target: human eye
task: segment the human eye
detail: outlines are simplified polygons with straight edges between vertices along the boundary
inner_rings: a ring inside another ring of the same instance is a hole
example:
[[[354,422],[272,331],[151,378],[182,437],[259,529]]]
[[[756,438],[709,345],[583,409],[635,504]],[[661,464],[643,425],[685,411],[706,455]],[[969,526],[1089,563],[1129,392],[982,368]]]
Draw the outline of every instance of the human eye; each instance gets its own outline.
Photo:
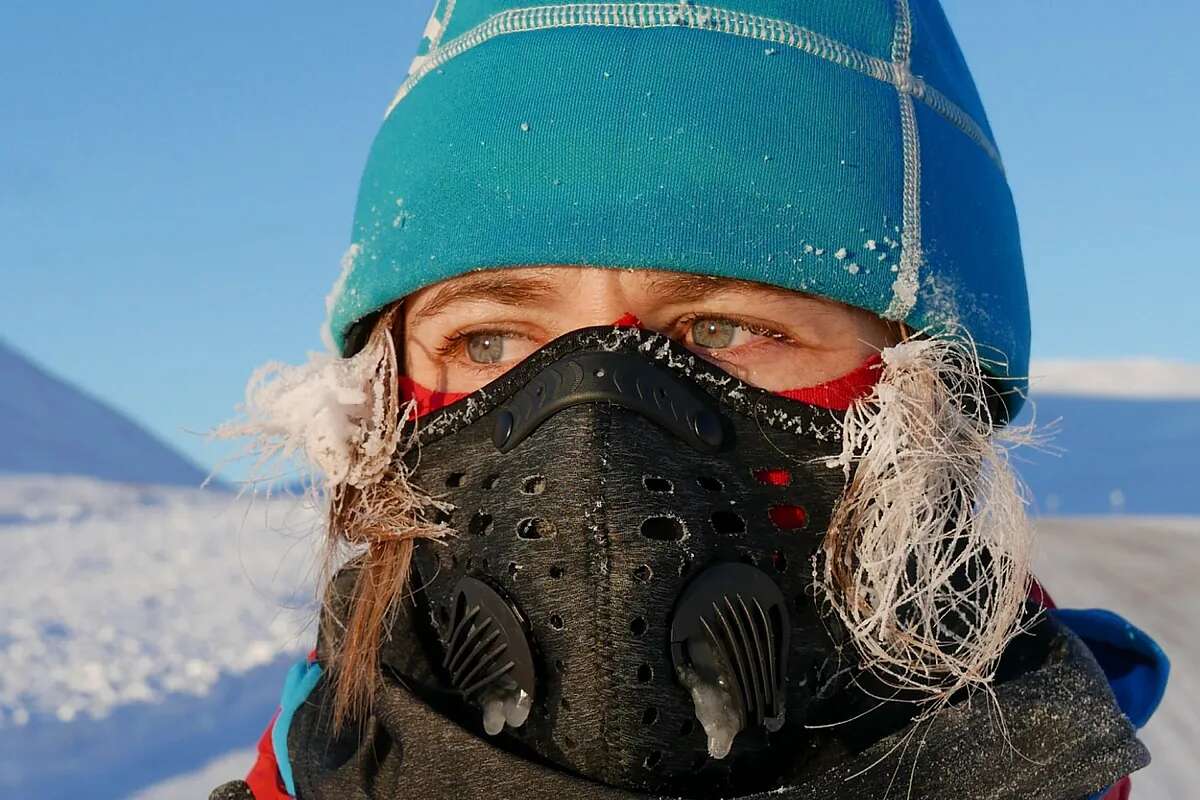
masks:
[[[769,340],[777,341],[786,338],[783,334],[765,325],[724,316],[694,316],[684,324],[684,343],[706,351],[726,351],[757,344]]]
[[[479,364],[491,364],[503,362],[505,353],[506,337],[503,333],[491,332],[472,333],[466,337],[465,348],[469,358],[473,362]]]
[[[507,366],[529,354],[534,347],[528,336],[512,331],[487,329],[459,331],[447,336],[438,350],[441,357],[446,360],[457,361],[468,367],[482,370]]]

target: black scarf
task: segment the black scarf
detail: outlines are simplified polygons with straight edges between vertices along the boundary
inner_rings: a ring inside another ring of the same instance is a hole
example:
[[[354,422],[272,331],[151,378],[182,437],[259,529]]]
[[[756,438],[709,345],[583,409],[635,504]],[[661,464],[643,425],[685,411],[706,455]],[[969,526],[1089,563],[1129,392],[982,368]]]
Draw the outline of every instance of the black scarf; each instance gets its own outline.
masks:
[[[738,796],[737,800],[829,800],[907,798],[935,800],[1080,800],[1149,763],[1149,755],[1118,708],[1102,672],[1084,644],[1049,616],[1040,622],[1035,636],[1048,642],[1043,662],[996,687],[996,707],[981,696],[951,706],[931,720],[912,724],[854,753],[832,737],[801,759],[805,765],[773,790]],[[589,798],[600,800],[668,800],[664,797],[604,786],[506,750],[466,730],[390,677],[372,719],[341,740],[331,739],[325,727],[326,685],[322,682],[294,717],[288,740],[299,800],[392,800],[399,797],[427,800],[467,800]],[[250,798],[240,780],[214,791],[213,800]]]

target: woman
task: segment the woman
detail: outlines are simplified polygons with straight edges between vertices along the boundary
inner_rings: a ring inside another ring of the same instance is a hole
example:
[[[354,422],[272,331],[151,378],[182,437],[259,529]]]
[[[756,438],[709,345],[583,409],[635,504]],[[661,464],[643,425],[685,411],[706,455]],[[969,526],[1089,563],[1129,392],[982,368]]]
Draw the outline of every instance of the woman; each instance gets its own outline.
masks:
[[[217,790],[213,797],[723,797],[1121,797],[1148,756],[1134,733],[1160,697],[1166,662],[1150,640],[1115,616],[1041,613],[1048,602],[1029,576],[1029,530],[1004,450],[1024,432],[1005,423],[1021,406],[1029,348],[1028,308],[1014,211],[997,151],[965,64],[936,2],[568,4],[527,7],[509,0],[440,0],[419,52],[374,144],[361,186],[353,240],[329,303],[328,339],[341,357],[257,376],[242,432],[257,433],[267,448],[302,448],[327,484],[330,541],[352,551],[329,584],[316,651],[293,670],[250,777]]]

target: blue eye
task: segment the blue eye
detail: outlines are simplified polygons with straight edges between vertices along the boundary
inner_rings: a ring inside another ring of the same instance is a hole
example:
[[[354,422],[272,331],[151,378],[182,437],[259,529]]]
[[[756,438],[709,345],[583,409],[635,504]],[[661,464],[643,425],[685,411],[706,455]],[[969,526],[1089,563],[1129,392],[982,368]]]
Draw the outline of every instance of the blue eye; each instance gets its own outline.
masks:
[[[504,355],[504,344],[505,336],[500,333],[475,333],[467,337],[467,354],[473,362],[483,364],[491,364],[500,362]]]
[[[708,349],[722,349],[730,346],[733,342],[738,326],[730,320],[718,318],[698,318],[691,323],[691,336],[694,343],[698,346]]]

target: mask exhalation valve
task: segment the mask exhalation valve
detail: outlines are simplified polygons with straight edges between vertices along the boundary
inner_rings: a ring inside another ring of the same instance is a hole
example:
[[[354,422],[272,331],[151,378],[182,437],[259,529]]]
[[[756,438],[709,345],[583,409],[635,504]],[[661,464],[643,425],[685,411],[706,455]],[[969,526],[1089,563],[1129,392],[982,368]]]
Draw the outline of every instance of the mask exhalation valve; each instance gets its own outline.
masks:
[[[451,614],[444,633],[445,652],[443,662],[452,686],[464,699],[481,707],[485,731],[492,736],[500,733],[506,724],[517,728],[526,721],[535,698],[536,676],[533,657],[524,623],[518,611],[497,592],[484,582],[470,576],[461,578],[454,591]]]
[[[772,579],[755,567],[739,563],[723,563],[705,570],[688,585],[676,607],[671,626],[671,653],[676,674],[692,696],[697,718],[707,734],[709,755],[720,759],[727,755],[737,734],[751,726],[762,726],[772,733],[783,726],[790,624],[784,595]]]

